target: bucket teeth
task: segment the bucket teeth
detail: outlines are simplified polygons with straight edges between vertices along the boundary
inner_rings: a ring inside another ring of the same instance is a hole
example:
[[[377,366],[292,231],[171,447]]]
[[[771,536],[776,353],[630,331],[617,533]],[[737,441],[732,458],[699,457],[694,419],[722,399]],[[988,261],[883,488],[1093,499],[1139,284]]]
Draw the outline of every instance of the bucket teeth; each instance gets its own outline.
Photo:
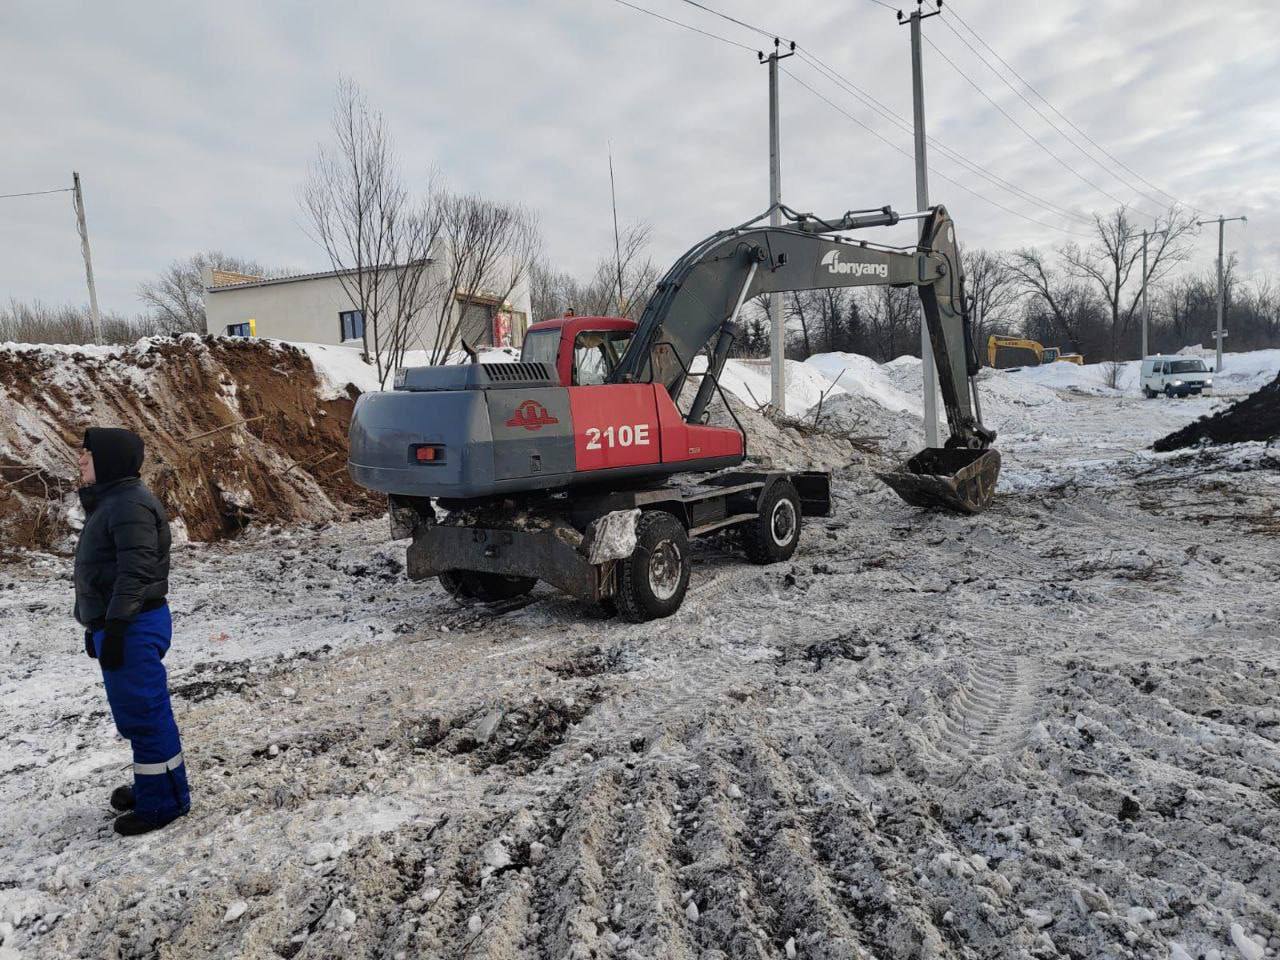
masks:
[[[926,448],[905,462],[898,470],[877,475],[906,502],[924,508],[942,508],[968,514],[980,513],[989,507],[994,495],[1001,462],[999,453],[992,449],[978,450],[938,448]]]

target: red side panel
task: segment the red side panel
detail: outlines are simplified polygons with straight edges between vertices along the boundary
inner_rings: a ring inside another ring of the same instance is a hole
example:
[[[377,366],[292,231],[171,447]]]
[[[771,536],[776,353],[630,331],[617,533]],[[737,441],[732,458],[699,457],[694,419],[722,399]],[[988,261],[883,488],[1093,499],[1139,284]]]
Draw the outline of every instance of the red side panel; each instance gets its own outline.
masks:
[[[658,463],[662,462],[659,423],[654,401],[654,388],[648,384],[608,384],[568,388],[574,431],[574,446],[577,472]]]
[[[659,385],[652,385],[653,399],[658,415],[662,437],[662,462],[666,463],[736,456],[741,457],[744,453],[742,435],[734,428],[718,427],[686,424],[665,388]]]

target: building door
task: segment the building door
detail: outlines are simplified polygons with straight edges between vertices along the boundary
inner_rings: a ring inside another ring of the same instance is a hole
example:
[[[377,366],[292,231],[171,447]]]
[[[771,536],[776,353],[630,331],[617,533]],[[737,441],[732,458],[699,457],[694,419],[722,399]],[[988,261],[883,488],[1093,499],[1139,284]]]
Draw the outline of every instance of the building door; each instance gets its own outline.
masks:
[[[494,347],[494,305],[469,298],[460,298],[460,336],[473,347]]]

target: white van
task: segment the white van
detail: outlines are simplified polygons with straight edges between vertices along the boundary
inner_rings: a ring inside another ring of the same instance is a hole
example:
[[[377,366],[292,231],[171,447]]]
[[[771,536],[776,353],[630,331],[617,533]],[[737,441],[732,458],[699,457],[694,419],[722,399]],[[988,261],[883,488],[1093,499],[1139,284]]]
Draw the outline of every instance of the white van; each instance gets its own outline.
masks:
[[[1182,356],[1157,356],[1147,357],[1142,361],[1141,376],[1141,388],[1145,398],[1153,398],[1162,393],[1167,397],[1197,395],[1213,386],[1212,371],[1201,358]]]

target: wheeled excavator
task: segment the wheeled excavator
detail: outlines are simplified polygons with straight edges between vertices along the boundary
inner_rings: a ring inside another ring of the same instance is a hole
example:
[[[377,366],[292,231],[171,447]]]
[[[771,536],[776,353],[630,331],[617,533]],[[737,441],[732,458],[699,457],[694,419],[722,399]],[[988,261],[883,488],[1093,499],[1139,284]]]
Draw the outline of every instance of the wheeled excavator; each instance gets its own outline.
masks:
[[[903,217],[887,207],[823,219],[779,205],[787,225],[764,226],[765,215],[708,237],[683,255],[661,280],[637,324],[623,318],[567,317],[536,324],[528,332],[520,362],[407,368],[397,371],[393,391],[363,394],[357,402],[350,429],[349,472],[356,482],[389,496],[393,538],[409,537],[408,572],[413,580],[434,577],[463,602],[515,602],[541,580],[586,601],[600,603],[637,623],[678,610],[688,587],[690,539],[733,530],[749,559],[761,564],[787,560],[798,545],[803,517],[828,515],[831,502],[829,473],[750,469],[747,437],[718,381],[739,330],[737,320],[744,303],[760,293],[887,284],[918,289],[951,433],[943,448],[927,448],[882,478],[909,504],[975,513],[988,507],[1001,466],[992,431],[983,426],[974,377],[978,369],[953,222],[942,206]],[[909,219],[923,219],[918,245],[898,248],[847,235]],[[718,392],[736,426],[709,425],[709,407]],[[706,373],[690,372],[694,358],[706,353]]]

